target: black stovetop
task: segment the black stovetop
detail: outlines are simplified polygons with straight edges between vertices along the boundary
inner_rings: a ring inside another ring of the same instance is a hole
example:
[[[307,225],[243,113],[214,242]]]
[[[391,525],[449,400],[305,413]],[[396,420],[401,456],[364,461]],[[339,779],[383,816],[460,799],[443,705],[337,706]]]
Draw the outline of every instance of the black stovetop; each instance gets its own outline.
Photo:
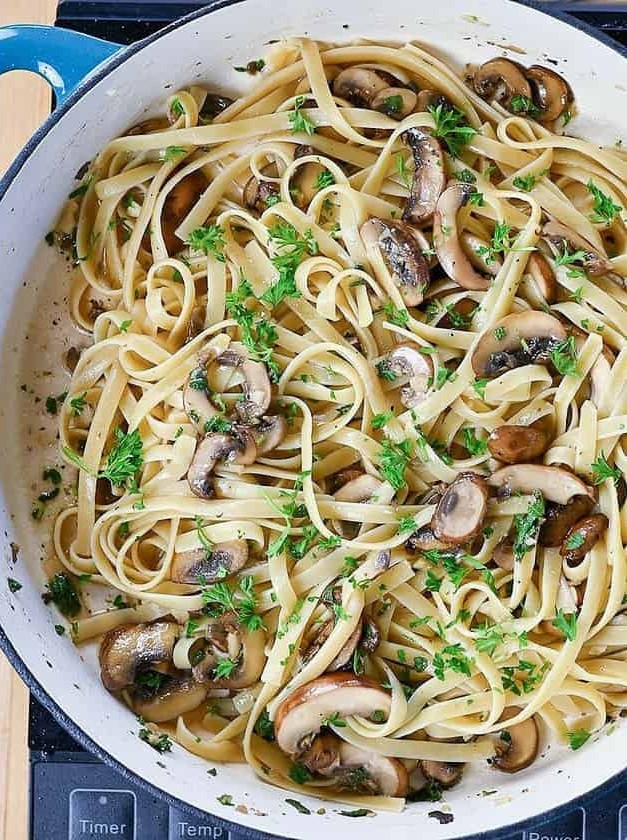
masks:
[[[36,700],[31,699],[29,727],[29,746],[31,754],[31,840],[79,840],[114,836],[123,840],[179,840],[194,837],[215,840],[239,840],[236,825],[232,831],[217,825],[211,816],[201,819],[177,809],[133,784],[83,749]],[[122,44],[128,44],[147,36],[173,20],[202,7],[204,3],[155,0],[134,3],[127,0],[63,0],[59,5],[57,25],[80,31]],[[571,803],[548,821],[533,820],[515,832],[493,832],[484,836],[486,840],[627,840],[627,781],[627,776],[600,793]],[[550,3],[552,8],[574,11],[579,18],[627,45],[627,14],[614,4]],[[564,784],[568,785],[568,775],[564,772]]]

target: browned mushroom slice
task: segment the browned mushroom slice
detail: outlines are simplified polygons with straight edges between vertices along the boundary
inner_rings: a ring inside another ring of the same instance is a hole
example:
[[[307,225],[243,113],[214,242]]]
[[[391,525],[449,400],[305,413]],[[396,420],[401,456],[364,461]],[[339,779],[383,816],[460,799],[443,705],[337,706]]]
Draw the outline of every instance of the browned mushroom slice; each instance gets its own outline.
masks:
[[[364,750],[342,741],[339,750],[339,765],[333,774],[333,778],[338,782],[341,787],[363,794],[404,797],[408,791],[408,773],[403,763],[397,759]]]
[[[540,252],[535,252],[530,254],[527,265],[527,269],[538,292],[547,303],[554,303],[557,299],[557,293],[558,285],[554,274],[546,258]]]
[[[339,765],[339,753],[341,741],[337,736],[331,733],[325,733],[315,737],[307,750],[299,755],[299,763],[308,769],[312,774],[327,776],[333,776]]]
[[[261,215],[269,205],[268,199],[272,200],[279,195],[279,185],[273,181],[260,179],[253,174],[245,184],[243,192],[243,200],[246,207],[255,211]],[[277,169],[274,164],[270,164],[261,170],[262,174],[270,177],[276,177],[277,173]]]
[[[155,117],[143,121],[133,126],[127,131],[125,136],[132,136],[167,130],[171,124],[166,117]]]
[[[247,436],[246,440],[222,433],[213,433],[205,436],[198,445],[187,473],[187,477],[190,488],[194,494],[202,498],[211,498],[214,493],[212,474],[218,461],[229,461],[237,464],[246,465],[253,463],[256,459],[257,451],[251,435]]]
[[[414,164],[414,171],[408,204],[403,214],[403,220],[415,225],[423,226],[431,222],[437,202],[445,187],[446,179],[442,150],[439,142],[433,135],[418,127],[413,127],[403,132],[402,139],[411,148]]]
[[[334,659],[325,670],[330,671],[339,671],[347,667],[353,660],[354,654],[360,640],[362,633],[362,624],[360,620],[355,628]]]
[[[531,103],[532,92],[531,87],[524,74],[524,68],[512,61],[504,58],[494,58],[481,65],[475,72],[473,78],[473,86],[478,95],[484,99],[497,101],[510,111],[512,107],[512,98],[517,97],[523,97]]]
[[[189,676],[175,675],[167,675],[162,683],[154,693],[144,696],[140,692],[136,692],[133,701],[133,711],[139,716],[149,722],[159,723],[174,719],[181,715],[197,709],[207,699],[207,686],[199,683]]]
[[[247,431],[253,436],[257,450],[257,455],[263,455],[275,449],[284,439],[287,433],[287,422],[283,416],[279,415],[265,416],[256,425],[246,427]],[[236,425],[234,430],[238,431],[241,427]]]
[[[580,251],[584,252],[581,261],[584,268],[591,276],[600,276],[608,274],[614,274],[614,269],[612,264],[605,256],[598,252],[590,242],[565,225],[555,221],[550,221],[545,224],[542,229],[543,238],[552,248],[555,253],[561,256],[566,252],[573,253]]]
[[[186,334],[186,343],[192,340],[204,330],[206,326],[206,314],[207,310],[206,305],[198,304],[193,307],[188,324]]]
[[[451,547],[451,543],[443,541],[437,538],[432,528],[428,526],[424,526],[411,534],[405,543],[405,547],[408,551],[413,553],[417,551],[423,552],[435,550],[444,551]]]
[[[429,265],[423,253],[422,244],[414,234],[410,226],[402,222],[372,218],[361,227],[361,235],[366,247],[367,252],[380,251],[393,281],[398,287],[404,303],[409,307],[415,307],[421,303],[430,280]]]
[[[225,110],[232,104],[234,100],[216,93],[207,92],[199,112],[200,122],[204,124],[212,123],[213,119]]]
[[[175,622],[162,620],[147,624],[126,624],[109,631],[104,637],[100,647],[99,657],[102,682],[109,691],[115,692],[133,684],[139,671],[153,665],[171,661],[175,643],[178,637],[179,628]]]
[[[495,458],[509,464],[533,461],[546,451],[549,443],[548,435],[542,430],[534,427],[511,424],[504,424],[492,432],[488,439],[488,449]]]
[[[203,583],[212,583],[225,578],[241,570],[246,564],[248,560],[248,544],[246,540],[234,540],[214,544],[210,552],[204,548],[199,548],[176,554],[173,559],[171,569],[171,580],[177,583],[192,584],[198,585],[200,579]]]
[[[235,613],[228,612],[207,627],[207,636],[208,646],[202,659],[193,666],[192,671],[194,678],[201,683],[210,683],[212,688],[222,688],[233,690],[245,688],[257,682],[264,668],[266,659],[264,652],[266,637],[263,629],[250,630],[241,624]],[[219,676],[220,671],[216,672],[219,662],[224,659],[236,662],[236,667],[229,670],[228,676]]]
[[[459,183],[455,183],[445,189],[438,199],[433,219],[433,243],[440,265],[449,277],[460,286],[469,290],[486,290],[489,286],[488,281],[475,270],[463,249],[459,237],[457,221],[457,213],[468,201],[475,188],[470,185]]]
[[[526,310],[505,316],[493,325],[482,336],[473,353],[471,361],[474,372],[479,377],[493,378],[519,366],[535,363],[547,364],[550,360],[552,351],[568,337],[564,326],[554,317],[548,313],[532,310]]]
[[[536,464],[519,463],[503,467],[491,475],[487,480],[490,485],[497,488],[500,495],[510,495],[514,493],[532,494],[538,490],[545,499],[563,505],[567,504],[574,496],[585,495],[594,500],[594,491],[572,472],[559,467]]]
[[[513,571],[514,565],[513,543],[507,540],[502,540],[494,549],[492,557],[497,566],[507,572]]]
[[[569,84],[563,77],[551,69],[537,65],[532,65],[526,72],[527,79],[531,87],[533,100],[539,111],[538,117],[540,122],[548,122],[558,119],[564,112],[570,108],[574,100],[573,94]]]
[[[496,740],[496,755],[492,760],[492,765],[502,771],[509,773],[517,772],[524,769],[534,762],[538,752],[539,740],[538,730],[534,717],[530,718],[516,725],[504,728]],[[519,710],[508,710],[508,717],[518,714]]]
[[[368,474],[363,474],[347,482],[335,492],[334,497],[336,501],[361,503],[371,500],[381,488],[383,483],[381,480]]]
[[[365,677],[358,677],[349,672],[336,672],[319,677],[299,687],[282,702],[276,712],[274,723],[276,739],[281,750],[290,755],[295,755],[307,749],[321,729],[323,722],[335,713],[342,719],[354,714],[368,717],[374,713],[386,719],[389,715],[391,704],[391,697],[379,684]]]
[[[546,504],[545,519],[540,529],[538,540],[541,545],[547,547],[556,547],[561,545],[571,527],[579,520],[590,513],[595,503],[594,499],[587,495],[576,495],[566,504]]]
[[[575,564],[581,561],[594,546],[608,528],[609,520],[604,514],[598,513],[581,519],[573,525],[566,535],[561,547],[560,552],[567,564]]]
[[[358,66],[352,66],[341,71],[333,81],[333,94],[359,107],[370,107],[372,100],[376,94],[394,84],[393,77],[389,74],[384,74],[380,71],[370,68]]]
[[[198,432],[204,433],[207,423],[220,413],[210,398],[205,365],[202,364],[192,370],[183,389],[183,405],[186,413]]]
[[[370,105],[371,108],[386,114],[394,119],[401,120],[414,111],[417,101],[417,97],[416,93],[408,88],[398,87],[387,87],[382,89],[371,98]]]
[[[418,346],[406,342],[395,346],[385,359],[384,367],[398,377],[406,377],[410,380],[406,385],[402,386],[400,391],[401,401],[406,407],[411,408],[419,404],[425,397],[429,388],[429,381],[433,375],[433,365],[429,356],[420,352]]]
[[[421,760],[420,767],[425,777],[435,781],[444,789],[449,789],[458,783],[462,778],[465,764],[430,760]]]
[[[483,478],[473,473],[460,473],[453,483],[449,486],[437,505],[431,522],[431,526],[436,537],[446,542],[456,545],[463,544],[471,541],[481,530],[487,509],[488,488]]]
[[[70,373],[74,372],[84,349],[73,346],[71,346],[66,352],[64,356],[64,362],[67,369]]]
[[[181,250],[184,243],[176,236],[175,231],[200,197],[208,185],[205,175],[201,171],[197,170],[188,175],[176,184],[168,194],[164,203],[161,218],[161,224],[164,242],[168,253],[172,254]]]
[[[328,170],[321,163],[310,161],[298,167],[290,182],[290,193],[295,205],[300,209],[304,211],[308,208],[310,203],[320,189],[320,176]]]
[[[419,91],[417,98],[416,111],[419,112],[425,112],[430,108],[436,108],[440,106],[449,108],[454,107],[452,102],[448,98],[438,91],[426,88]]]
[[[245,399],[237,403],[237,411],[246,422],[259,418],[265,413],[269,406],[271,398],[271,385],[267,370],[264,364],[247,358],[231,350],[226,350],[217,359],[218,364],[225,366],[240,368],[245,380],[243,389]]]
[[[468,231],[463,231],[460,235],[460,241],[463,249],[474,268],[486,274],[494,276],[498,273],[502,266],[502,261],[498,256],[490,257],[486,257],[490,250],[488,241]]]

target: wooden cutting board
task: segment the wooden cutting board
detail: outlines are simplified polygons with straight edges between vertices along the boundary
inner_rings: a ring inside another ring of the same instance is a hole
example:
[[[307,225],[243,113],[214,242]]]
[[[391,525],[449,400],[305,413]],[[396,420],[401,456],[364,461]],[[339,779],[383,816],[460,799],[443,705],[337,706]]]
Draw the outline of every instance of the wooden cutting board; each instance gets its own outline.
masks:
[[[0,839],[5,840],[27,840],[29,787],[27,735],[28,703],[28,691],[2,654],[0,654]],[[5,115],[0,122],[0,175],[4,172],[27,139],[48,114],[50,109],[50,96],[47,84],[33,75],[15,72],[0,78],[0,114]],[[0,0],[0,25],[22,22],[39,23],[52,23],[55,19],[57,0]],[[0,585],[6,585],[6,574],[1,574]]]

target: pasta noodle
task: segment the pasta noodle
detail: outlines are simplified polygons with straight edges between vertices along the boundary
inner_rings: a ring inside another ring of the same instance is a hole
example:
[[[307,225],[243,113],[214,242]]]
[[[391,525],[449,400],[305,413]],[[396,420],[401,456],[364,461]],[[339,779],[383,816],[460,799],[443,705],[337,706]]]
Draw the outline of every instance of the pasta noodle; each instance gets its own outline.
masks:
[[[60,443],[67,462],[79,467],[78,500],[55,520],[54,544],[66,585],[84,574],[114,593],[118,609],[76,616],[74,642],[99,641],[103,682],[148,721],[148,742],[163,746],[163,733],[210,761],[246,761],[265,782],[367,807],[399,810],[412,790],[455,783],[467,763],[489,760],[502,771],[520,771],[537,757],[539,736],[578,746],[626,706],[625,515],[627,317],[625,216],[627,159],[621,149],[602,148],[564,132],[576,105],[565,81],[551,71],[494,59],[465,79],[418,44],[333,46],[304,39],[274,46],[251,93],[233,102],[195,85],[169,96],[166,111],[115,139],[96,157],[62,217],[76,238],[70,317],[94,339],[79,358],[60,417]]]

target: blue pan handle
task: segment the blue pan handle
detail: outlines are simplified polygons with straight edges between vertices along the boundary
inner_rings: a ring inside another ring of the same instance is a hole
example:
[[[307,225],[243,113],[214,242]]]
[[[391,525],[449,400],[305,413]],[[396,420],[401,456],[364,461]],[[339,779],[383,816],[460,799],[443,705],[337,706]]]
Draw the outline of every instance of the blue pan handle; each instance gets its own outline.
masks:
[[[66,29],[40,25],[8,25],[0,28],[0,75],[13,70],[25,70],[33,72],[41,76],[51,85],[56,97],[56,106],[62,104],[84,77],[119,50],[122,46]]]

